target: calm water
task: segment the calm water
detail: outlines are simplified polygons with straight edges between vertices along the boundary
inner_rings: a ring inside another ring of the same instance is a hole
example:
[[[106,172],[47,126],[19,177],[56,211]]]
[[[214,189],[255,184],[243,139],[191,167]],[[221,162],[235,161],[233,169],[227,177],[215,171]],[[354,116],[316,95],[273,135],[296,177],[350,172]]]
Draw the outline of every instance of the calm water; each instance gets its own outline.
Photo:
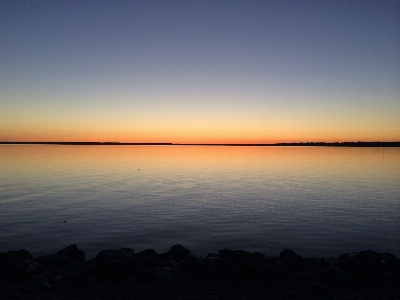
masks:
[[[224,248],[260,251],[268,255],[278,255],[283,248],[291,248],[305,257],[317,256],[332,257],[342,253],[368,249],[400,255],[400,148],[268,147],[146,146],[68,146],[46,145],[1,145],[0,150],[1,174],[0,189],[0,251],[27,249],[34,255],[49,254],[73,243],[86,252],[88,258],[93,257],[102,249],[128,247],[140,251],[150,247],[162,253],[174,244],[181,243],[198,256]]]

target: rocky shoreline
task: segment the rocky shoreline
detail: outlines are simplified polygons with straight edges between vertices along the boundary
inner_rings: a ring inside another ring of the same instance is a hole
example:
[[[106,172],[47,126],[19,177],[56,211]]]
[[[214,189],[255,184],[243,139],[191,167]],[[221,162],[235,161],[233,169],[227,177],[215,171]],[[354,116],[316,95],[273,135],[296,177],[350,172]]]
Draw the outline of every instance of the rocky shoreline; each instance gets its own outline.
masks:
[[[201,257],[191,255],[190,250],[180,245],[174,245],[166,253],[158,253],[151,249],[135,253],[134,249],[102,250],[93,259],[85,260],[85,253],[75,245],[71,245],[53,254],[33,258],[27,250],[9,251],[0,253],[0,294],[2,299],[400,299],[400,259],[389,253],[380,253],[368,250],[350,254],[343,254],[336,258],[303,258],[291,250],[285,249],[277,256],[267,256],[258,252],[252,253],[241,250],[224,250]]]

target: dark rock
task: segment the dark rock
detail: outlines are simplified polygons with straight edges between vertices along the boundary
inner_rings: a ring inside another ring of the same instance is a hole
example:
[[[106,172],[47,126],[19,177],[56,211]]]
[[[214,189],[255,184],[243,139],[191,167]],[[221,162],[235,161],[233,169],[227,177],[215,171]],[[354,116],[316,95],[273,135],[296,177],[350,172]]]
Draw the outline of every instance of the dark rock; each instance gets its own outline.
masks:
[[[257,257],[262,260],[263,260],[263,263],[266,258],[267,260],[267,256],[264,254],[260,252],[255,252],[251,254],[255,257]]]
[[[77,272],[74,276],[73,281],[74,279],[74,284],[81,285],[93,283],[97,283],[98,282],[98,278],[101,273],[102,269],[101,267],[95,264],[87,266],[85,268]]]
[[[397,260],[392,260],[385,262],[386,265],[389,270],[395,274],[400,278],[400,259],[395,259]]]
[[[270,264],[276,264],[278,260],[278,258],[276,257],[268,256],[264,256],[263,263]]]
[[[92,260],[98,265],[102,267],[101,272],[101,279],[109,281],[118,281],[130,278],[135,281],[153,281],[158,279],[155,273],[155,268],[161,264],[166,265],[168,264],[168,260],[160,260],[160,256],[154,250],[150,249],[145,250],[135,255],[134,250],[127,248],[123,248],[118,250],[103,250]],[[178,267],[178,263],[170,258],[169,262],[169,266]]]
[[[176,270],[167,267],[163,267],[159,266],[154,269],[154,274],[157,281],[157,282],[168,285],[175,281],[176,279],[180,277],[180,273]]]
[[[304,269],[305,267],[305,259],[295,253],[293,250],[287,249],[285,249],[280,253],[279,258],[281,260],[285,263],[285,265],[292,268],[296,270]]]
[[[181,262],[182,268],[185,272],[191,275],[198,275],[199,270],[198,265],[198,258],[192,255],[189,255]]]
[[[304,287],[307,286],[320,285],[320,281],[317,277],[310,273],[304,270],[296,272],[295,272],[289,275],[286,279],[289,282],[293,285],[296,285]]]
[[[53,270],[58,270],[68,268],[71,266],[74,266],[79,267],[81,264],[75,261],[71,258],[67,256],[55,254],[51,255],[49,255],[41,256],[36,258],[35,261],[40,264],[43,268]]]
[[[400,277],[400,260],[396,258],[393,254],[387,253],[383,253],[381,259],[381,269],[385,270],[389,270],[395,274]]]
[[[75,261],[82,263],[86,262],[85,261],[85,255],[84,251],[78,249],[77,245],[73,244],[57,252],[58,255],[63,255],[69,257]]]
[[[127,259],[132,259],[134,256],[134,250],[129,248],[121,248],[123,249],[115,250],[104,250],[98,253],[94,259],[94,262],[101,266],[116,260]]]
[[[292,273],[286,277],[284,281],[279,281],[274,285],[272,285],[268,290],[292,291],[294,295],[298,295],[305,294],[315,297],[322,298],[326,295],[331,294],[331,289],[323,283],[315,276],[304,270],[300,270]]]
[[[219,255],[224,271],[226,275],[232,277],[241,278],[245,276],[250,276],[256,274],[256,266],[262,262],[264,258],[256,254],[252,254],[248,252],[240,250],[231,250],[223,249],[225,250],[220,250]]]
[[[187,273],[191,275],[197,275],[201,277],[210,277],[218,275],[220,272],[221,266],[219,258],[211,257],[196,257],[191,255],[181,262],[182,269]]]
[[[346,272],[342,270],[335,267],[329,266],[319,270],[317,274],[322,280],[328,284],[333,285],[337,285],[347,287],[356,285],[357,283],[356,279],[353,276]]]
[[[169,259],[174,259],[173,255],[171,253],[165,252],[167,253],[162,253],[157,255],[157,256],[152,258],[152,260],[158,262],[156,263],[165,264],[165,262]]]
[[[182,261],[183,260],[188,256],[190,255],[190,251],[186,248],[183,246],[179,244],[172,246],[166,253],[172,256],[172,258],[178,262]]]
[[[215,253],[209,253],[205,256],[208,258],[219,258],[219,255]]]
[[[373,251],[368,250],[350,254],[344,254],[339,257],[333,265],[351,274],[356,279],[363,283],[376,285],[381,281],[383,273],[389,269],[387,262],[391,257],[387,254],[383,254]]]
[[[143,266],[150,267],[150,266],[154,267],[160,264],[161,263],[165,263],[165,260],[160,260],[160,258],[156,251],[152,249],[148,249],[135,254],[135,258],[138,264],[139,264]]]
[[[320,270],[329,266],[329,262],[323,258],[316,257],[312,257],[314,258],[305,259],[305,264],[307,271],[308,271],[313,274],[317,274]]]
[[[156,257],[157,256],[157,252],[155,250],[151,249],[147,249],[145,250],[144,250],[136,254],[136,255],[138,258],[151,259]]]
[[[22,250],[14,251],[9,251],[0,253],[0,267],[2,267],[7,264],[11,261],[20,260],[26,260],[33,261],[33,258],[29,251],[28,251],[24,249],[20,249]]]
[[[220,270],[220,265],[221,267],[220,261],[218,258],[214,258],[206,257],[208,258],[199,257],[197,260],[198,265],[199,275],[205,277],[215,276],[215,275],[219,274]]]
[[[389,253],[383,253],[381,257],[381,261],[382,263],[386,263],[394,261],[396,261],[396,257],[393,254]]]
[[[41,277],[42,277],[41,283],[49,288],[56,288],[68,286],[80,281],[84,278],[84,274],[89,268],[80,262],[74,261],[71,257],[57,254],[52,254],[54,255],[49,255],[37,257],[36,260],[42,267]]]
[[[281,266],[277,264],[268,263],[264,263],[257,266],[257,273],[259,277],[267,279],[271,281],[277,281],[282,280],[292,272],[291,269],[285,266]]]
[[[27,279],[40,272],[41,266],[37,263],[33,261],[33,256],[27,251],[23,249],[16,251],[9,251],[0,253],[0,274],[8,278],[15,280],[22,280]]]
[[[168,259],[165,264],[168,267],[173,269],[177,269],[181,267],[180,263],[179,263],[172,259]]]
[[[105,264],[104,264],[103,268],[101,272],[101,278],[105,280],[114,281],[118,281],[122,279],[135,275],[137,270],[135,262],[127,258],[123,258],[121,259],[113,260]]]
[[[51,289],[52,288],[58,288],[62,287],[69,286],[72,284],[73,279],[73,275],[69,273],[65,273],[63,274],[58,274],[54,276],[46,277],[40,281],[43,285]]]
[[[219,258],[224,259],[229,256],[231,256],[235,254],[245,253],[249,253],[248,252],[241,250],[235,250],[225,249],[221,249],[223,250],[219,250]]]
[[[339,257],[327,260],[323,258],[303,258],[290,249],[283,250],[278,257],[268,257],[259,252],[253,253],[240,250],[223,249],[217,254],[210,254],[205,257],[190,256],[190,251],[181,245],[175,245],[165,253],[159,254],[151,248],[135,254],[133,249],[106,250],[99,252],[96,257],[84,263],[81,251],[74,244],[54,254],[33,258],[27,250],[0,252],[0,294],[4,299],[5,289],[8,289],[6,299],[43,299],[47,298],[78,299],[90,298],[93,292],[93,298],[117,298],[127,291],[127,295],[140,299],[148,298],[149,291],[156,291],[153,295],[160,298],[168,295],[166,299],[190,298],[239,299],[342,299],[397,299],[400,294],[400,262],[393,254],[364,251],[351,254],[344,254]],[[18,297],[21,289],[26,291],[25,297]],[[204,291],[201,295],[192,292],[197,290]],[[32,296],[32,288],[39,292]]]
[[[40,265],[34,262],[30,261],[18,260],[20,261],[15,261],[11,264],[2,269],[2,275],[3,275],[7,278],[9,278],[15,280],[23,280],[28,279],[34,275],[39,273],[41,269]]]

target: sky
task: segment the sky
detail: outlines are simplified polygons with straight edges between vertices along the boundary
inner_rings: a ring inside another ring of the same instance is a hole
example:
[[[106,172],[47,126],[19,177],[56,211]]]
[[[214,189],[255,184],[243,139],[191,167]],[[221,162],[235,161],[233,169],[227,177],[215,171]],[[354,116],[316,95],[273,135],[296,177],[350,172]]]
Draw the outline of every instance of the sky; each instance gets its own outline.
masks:
[[[317,141],[400,141],[400,1],[73,1],[2,1],[0,5],[0,141],[76,141],[206,143],[263,143]]]

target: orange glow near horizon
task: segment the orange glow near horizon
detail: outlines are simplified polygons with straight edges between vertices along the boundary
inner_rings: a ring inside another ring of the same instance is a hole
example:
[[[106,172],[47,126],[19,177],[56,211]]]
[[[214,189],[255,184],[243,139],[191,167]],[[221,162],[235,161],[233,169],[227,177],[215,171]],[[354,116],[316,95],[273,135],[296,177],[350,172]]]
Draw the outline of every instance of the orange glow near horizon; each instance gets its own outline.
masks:
[[[292,170],[296,169],[307,173],[311,170],[309,162],[314,161],[320,168],[336,172],[341,172],[349,167],[349,160],[351,167],[368,172],[375,172],[374,164],[381,164],[381,150],[377,148],[367,148],[363,150],[348,148],[334,147],[305,149],[301,147],[232,147],[217,146],[213,147],[187,146],[106,146],[71,146],[37,145],[30,146],[10,145],[1,149],[1,153],[4,160],[4,170],[5,174],[19,173],[28,176],[35,173],[47,173],[51,170],[71,170],[82,169],[82,172],[89,172],[94,169],[98,170],[111,168],[125,170],[131,170],[135,172],[139,169],[143,172],[160,172],[160,170],[182,169],[189,168],[193,170],[197,170],[201,173],[210,166],[214,170],[221,172],[228,170],[239,170],[252,172],[263,169],[265,165],[277,165],[274,169],[283,171],[287,169]],[[397,148],[387,149],[388,169],[398,170],[399,160],[396,154]],[[325,160],[329,153],[330,160]],[[54,168],[55,163],[60,168]],[[235,177],[236,172],[230,174]],[[58,147],[56,152],[54,147]]]
[[[82,133],[76,133],[65,130],[60,132],[48,132],[42,133],[26,132],[22,133],[16,132],[12,132],[8,134],[3,134],[0,140],[8,142],[109,142],[132,143],[163,143],[186,144],[264,144],[302,142],[340,142],[363,141],[369,142],[376,141],[400,141],[399,136],[393,135],[375,135],[339,134],[341,133],[324,135],[320,134],[305,134],[293,136],[285,132],[272,134],[266,134],[264,138],[261,134],[257,135],[242,135],[226,134],[222,135],[214,134],[185,134],[187,135],[147,133],[149,132],[127,134],[122,132],[111,132],[101,133],[93,131]]]
[[[248,116],[244,118],[227,117],[219,119],[215,117],[207,119],[189,116],[181,118],[139,118],[132,120],[127,117],[118,119],[106,118],[89,118],[84,120],[70,115],[58,120],[41,116],[21,118],[17,120],[7,116],[1,119],[0,141],[21,142],[96,142],[157,143],[192,144],[249,144],[305,142],[338,142],[361,141],[400,141],[400,122],[393,117],[389,121],[379,123],[365,120],[345,119],[328,119],[323,122],[317,118],[306,120],[290,117],[281,120],[277,117],[264,119]]]

